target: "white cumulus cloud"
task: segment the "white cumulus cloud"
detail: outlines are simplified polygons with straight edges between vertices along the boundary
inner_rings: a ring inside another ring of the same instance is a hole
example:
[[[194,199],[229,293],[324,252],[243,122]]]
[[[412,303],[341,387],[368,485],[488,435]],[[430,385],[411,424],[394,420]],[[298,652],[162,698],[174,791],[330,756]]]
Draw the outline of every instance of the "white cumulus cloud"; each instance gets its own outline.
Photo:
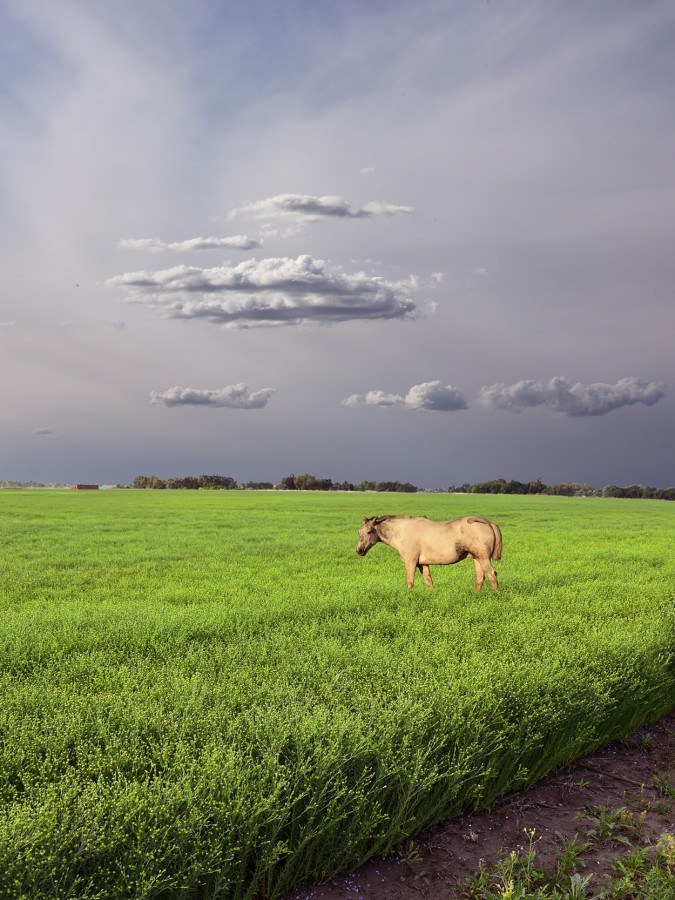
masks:
[[[307,221],[314,221],[324,218],[336,218],[357,219],[383,217],[411,214],[415,211],[412,207],[373,201],[362,207],[355,207],[339,196],[316,196],[304,194],[284,193],[246,204],[234,210],[232,214],[249,213],[259,216],[298,216]]]
[[[205,389],[185,388],[177,386],[163,392],[151,391],[150,402],[154,404],[162,404],[168,407],[181,406],[201,406],[221,408],[252,409],[264,408],[274,392],[273,388],[263,388],[256,391],[251,391],[248,385],[243,382],[217,389]]]
[[[498,383],[481,388],[478,401],[484,408],[501,409],[519,412],[527,408],[542,406],[554,412],[574,416],[601,416],[615,409],[639,403],[651,406],[666,395],[666,386],[660,382],[650,382],[634,377],[622,378],[614,384],[602,383],[586,384],[569,382],[564,376],[557,376],[547,381],[528,379],[509,385]]]
[[[117,246],[121,249],[141,250],[156,253],[160,253],[168,251],[177,252],[187,252],[207,250],[236,249],[244,251],[261,247],[261,242],[246,235],[233,235],[226,237],[196,237],[174,242],[167,242],[157,238],[126,238],[118,241]]]
[[[410,317],[416,305],[408,296],[414,282],[396,283],[361,272],[350,274],[329,270],[325,262],[307,255],[294,258],[250,259],[237,265],[203,268],[181,265],[153,272],[141,271],[122,274],[108,280],[108,286],[124,289],[130,299],[158,306],[166,317],[185,319],[202,318],[220,325],[234,327],[289,324],[330,323],[364,319],[401,319]]]
[[[454,411],[468,408],[468,403],[462,391],[450,385],[443,385],[439,380],[413,385],[405,395],[393,394],[377,390],[368,391],[365,395],[353,394],[343,401],[344,405],[351,406],[361,405],[380,406],[393,406],[434,411]]]

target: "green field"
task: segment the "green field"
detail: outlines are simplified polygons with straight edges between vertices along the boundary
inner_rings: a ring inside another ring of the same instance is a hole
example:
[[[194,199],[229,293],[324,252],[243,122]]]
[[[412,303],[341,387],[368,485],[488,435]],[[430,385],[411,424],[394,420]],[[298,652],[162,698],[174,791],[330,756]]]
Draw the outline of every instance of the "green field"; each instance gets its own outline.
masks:
[[[390,849],[408,834],[467,809],[484,808],[505,792],[518,789],[583,753],[658,717],[675,705],[675,504],[656,501],[439,494],[395,495],[287,492],[1,491],[0,501],[0,897],[17,898],[274,897],[305,879],[321,879]],[[383,544],[361,559],[353,552],[362,516],[401,512],[445,519],[476,513],[498,521],[504,534],[504,558],[498,565],[501,591],[474,593],[472,562],[432,569],[436,590],[418,583],[408,592],[401,560]]]

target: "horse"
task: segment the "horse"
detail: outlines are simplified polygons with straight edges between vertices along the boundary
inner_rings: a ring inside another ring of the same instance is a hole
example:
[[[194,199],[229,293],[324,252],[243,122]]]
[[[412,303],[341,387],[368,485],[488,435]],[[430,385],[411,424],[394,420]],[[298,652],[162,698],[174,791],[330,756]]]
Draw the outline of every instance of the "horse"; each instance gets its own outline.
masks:
[[[482,517],[472,516],[444,522],[433,521],[423,516],[415,517],[398,515],[365,517],[360,529],[356,552],[363,557],[377,542],[383,542],[397,550],[405,565],[408,589],[413,587],[416,568],[420,571],[424,581],[429,588],[434,588],[429,566],[454,564],[469,556],[473,558],[475,570],[475,590],[480,591],[486,574],[494,591],[498,589],[497,575],[490,561],[501,559],[502,545],[502,535],[498,525]]]

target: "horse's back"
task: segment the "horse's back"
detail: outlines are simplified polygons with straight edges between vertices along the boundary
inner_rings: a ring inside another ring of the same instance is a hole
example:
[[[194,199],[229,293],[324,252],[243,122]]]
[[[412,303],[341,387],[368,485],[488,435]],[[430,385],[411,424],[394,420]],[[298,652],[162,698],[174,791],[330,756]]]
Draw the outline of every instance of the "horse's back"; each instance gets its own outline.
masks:
[[[422,559],[430,564],[448,564],[468,555],[487,555],[499,560],[501,553],[501,534],[497,526],[483,517],[467,516],[455,520],[443,521],[430,520],[425,517],[394,517],[390,522],[392,528],[390,532],[391,542],[402,555],[420,555]]]

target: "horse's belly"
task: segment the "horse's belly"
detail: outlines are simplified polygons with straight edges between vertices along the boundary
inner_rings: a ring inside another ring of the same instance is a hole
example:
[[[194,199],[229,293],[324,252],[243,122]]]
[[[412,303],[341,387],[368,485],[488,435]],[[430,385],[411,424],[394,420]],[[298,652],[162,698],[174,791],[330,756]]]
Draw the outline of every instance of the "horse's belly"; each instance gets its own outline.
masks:
[[[459,553],[455,547],[446,548],[423,547],[420,552],[419,565],[443,565],[454,564],[465,557],[466,553]]]

